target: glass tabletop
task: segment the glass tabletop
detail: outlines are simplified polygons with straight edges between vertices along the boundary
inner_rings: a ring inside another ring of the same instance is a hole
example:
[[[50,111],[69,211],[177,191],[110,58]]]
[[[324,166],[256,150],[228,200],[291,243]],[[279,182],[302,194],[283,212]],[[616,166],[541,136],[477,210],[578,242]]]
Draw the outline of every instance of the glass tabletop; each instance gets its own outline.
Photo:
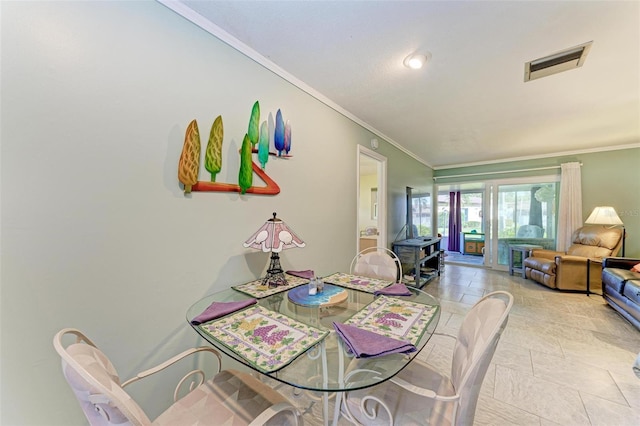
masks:
[[[272,372],[261,371],[224,344],[217,340],[198,326],[191,324],[191,320],[203,311],[214,302],[225,302],[246,300],[249,296],[232,288],[204,297],[189,308],[186,314],[187,321],[199,335],[223,353],[249,367],[269,377],[298,388],[323,392],[350,390],[369,387],[391,378],[404,368],[424,347],[434,332],[440,317],[440,309],[438,301],[432,296],[418,289],[409,287],[412,296],[398,296],[399,300],[418,303],[435,307],[434,313],[426,328],[415,344],[417,351],[407,354],[391,354],[370,358],[355,358],[347,349],[342,340],[335,332],[333,322],[345,322],[373,302],[375,298],[373,294],[348,288],[344,288],[348,296],[340,302],[327,305],[309,306],[293,303],[288,296],[288,290],[257,299],[260,307],[328,333],[323,339],[286,365]]]

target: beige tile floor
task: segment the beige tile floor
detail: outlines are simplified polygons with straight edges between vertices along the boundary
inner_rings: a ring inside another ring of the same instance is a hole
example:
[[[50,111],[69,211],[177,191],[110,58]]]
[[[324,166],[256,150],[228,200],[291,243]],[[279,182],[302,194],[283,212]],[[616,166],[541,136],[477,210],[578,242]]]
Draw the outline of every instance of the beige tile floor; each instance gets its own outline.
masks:
[[[511,291],[515,298],[508,324],[484,381],[476,410],[475,425],[584,425],[603,426],[640,425],[640,380],[633,373],[631,367],[640,348],[640,332],[623,319],[605,303],[601,296],[557,292],[528,280],[502,272],[467,266],[446,265],[442,276],[432,281],[422,289],[439,298],[443,309],[439,325],[439,331],[455,334],[466,312],[481,296],[495,290]],[[450,369],[451,342],[435,335],[419,356],[441,371]],[[322,424],[320,403],[312,401],[304,395],[295,395],[289,390],[280,388],[304,411],[305,424]],[[342,418],[339,425],[349,424]]]

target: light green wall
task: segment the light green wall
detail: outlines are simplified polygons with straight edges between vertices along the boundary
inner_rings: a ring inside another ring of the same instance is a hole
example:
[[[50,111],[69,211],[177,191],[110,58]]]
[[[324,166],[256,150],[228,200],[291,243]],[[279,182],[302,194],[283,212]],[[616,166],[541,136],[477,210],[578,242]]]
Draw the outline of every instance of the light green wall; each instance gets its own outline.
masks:
[[[388,158],[389,235],[397,233],[404,223],[404,186],[430,183],[431,170],[156,2],[0,2],[2,47],[1,104],[2,235],[1,308],[2,363],[0,425],[72,425],[86,423],[61,373],[60,362],[51,345],[53,334],[64,327],[81,327],[110,357],[124,378],[200,342],[183,317],[188,307],[202,296],[259,277],[266,268],[269,255],[245,249],[241,243],[275,211],[307,242],[305,249],[287,251],[281,256],[284,269],[313,269],[321,275],[347,269],[356,250],[356,144],[367,146],[374,136],[381,140],[378,152]],[[292,125],[292,159],[271,159],[266,170],[282,189],[276,197],[222,193],[195,193],[185,198],[177,181],[177,166],[187,124],[195,117],[205,142],[213,119],[221,113],[224,121],[223,170],[217,180],[232,183],[237,180],[238,152],[254,101],[260,101],[263,120],[280,109]],[[170,398],[150,397],[142,385],[132,391],[153,417]]]
[[[583,202],[582,206],[584,219],[586,219],[595,206],[611,205],[615,208],[624,224],[627,232],[626,249],[626,257],[640,257],[640,200],[636,194],[640,194],[640,147],[602,152],[579,154],[531,160],[500,163],[488,165],[464,167],[434,171],[438,183],[446,183],[490,180],[498,178],[560,174],[560,169],[545,170],[503,174],[483,174],[489,172],[531,169],[558,166],[567,162],[582,162],[581,170]],[[480,176],[445,179],[449,176],[482,173]]]
[[[405,233],[404,231],[399,235],[406,223],[407,216],[406,201],[406,186],[413,188],[413,193],[433,193],[433,171],[429,168],[416,161],[410,161],[404,160],[405,154],[395,147],[386,144],[380,146],[378,152],[389,159],[387,195],[388,197],[387,201],[389,209],[388,215],[387,234],[387,241],[391,244],[396,238],[401,239],[405,239]]]
[[[640,258],[640,196],[640,148],[635,149],[578,155],[578,159],[583,163],[582,170],[583,200],[583,213],[585,220],[596,206],[613,206],[624,223],[627,235],[626,244],[626,256]]]

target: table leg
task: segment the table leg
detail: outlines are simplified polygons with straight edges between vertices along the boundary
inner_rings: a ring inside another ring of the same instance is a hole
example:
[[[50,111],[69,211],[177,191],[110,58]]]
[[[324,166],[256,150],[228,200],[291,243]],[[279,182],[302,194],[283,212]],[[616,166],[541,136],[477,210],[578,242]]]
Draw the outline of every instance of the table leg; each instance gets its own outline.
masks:
[[[514,275],[514,258],[513,253],[514,255],[514,250],[513,248],[509,248],[509,273],[510,275]]]
[[[329,393],[324,391],[323,396],[323,422],[324,426],[328,426],[329,424],[329,409],[328,411],[329,405]]]
[[[342,395],[342,392],[336,392],[336,396],[333,416],[331,425],[337,426],[339,421]],[[330,392],[323,392],[322,401],[323,399],[323,422],[324,426],[329,426],[329,406]],[[338,379],[339,383],[344,383],[344,361],[343,357],[344,353],[341,342],[338,342],[339,361],[338,370]],[[328,388],[328,369],[326,353],[326,349],[323,342],[321,343],[322,351],[322,363],[324,387]]]
[[[530,250],[524,249],[526,250],[521,250],[521,259],[522,265],[521,263],[522,273],[522,278],[526,278],[525,266],[524,262],[527,257],[529,257]]]
[[[586,287],[586,292],[588,297],[590,297],[590,267],[591,259],[587,259],[587,275],[586,280],[587,278]]]
[[[340,355],[339,358],[339,364],[338,377],[339,383],[344,384],[344,360],[343,358],[344,352],[342,349],[342,342],[339,342],[338,350]],[[337,426],[340,414],[342,396],[342,392],[336,392],[336,396],[334,410],[333,421],[333,425]]]
[[[321,342],[322,352],[322,359],[323,379],[324,387],[327,388],[328,384],[328,369],[326,353],[325,341]],[[322,397],[323,401],[323,416],[324,426],[328,426],[329,422],[329,392],[324,392]]]

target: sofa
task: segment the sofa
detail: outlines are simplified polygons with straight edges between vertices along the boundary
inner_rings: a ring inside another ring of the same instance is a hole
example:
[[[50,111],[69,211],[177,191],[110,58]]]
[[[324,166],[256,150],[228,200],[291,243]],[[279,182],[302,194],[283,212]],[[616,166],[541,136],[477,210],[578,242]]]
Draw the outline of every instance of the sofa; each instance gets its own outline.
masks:
[[[618,228],[599,225],[586,225],[573,232],[571,240],[572,244],[566,252],[562,252],[540,249],[531,251],[530,257],[526,258],[523,263],[526,277],[550,288],[561,290],[587,292],[587,274],[590,278],[589,291],[601,289],[601,268],[600,261],[606,257],[616,256],[622,245],[622,229]],[[589,262],[590,259],[598,261]],[[589,265],[589,273],[586,272]]]
[[[617,257],[610,257],[603,259],[601,274],[603,297],[610,306],[637,328],[640,330],[640,273],[631,270],[634,265],[640,264],[640,259],[625,258]]]

